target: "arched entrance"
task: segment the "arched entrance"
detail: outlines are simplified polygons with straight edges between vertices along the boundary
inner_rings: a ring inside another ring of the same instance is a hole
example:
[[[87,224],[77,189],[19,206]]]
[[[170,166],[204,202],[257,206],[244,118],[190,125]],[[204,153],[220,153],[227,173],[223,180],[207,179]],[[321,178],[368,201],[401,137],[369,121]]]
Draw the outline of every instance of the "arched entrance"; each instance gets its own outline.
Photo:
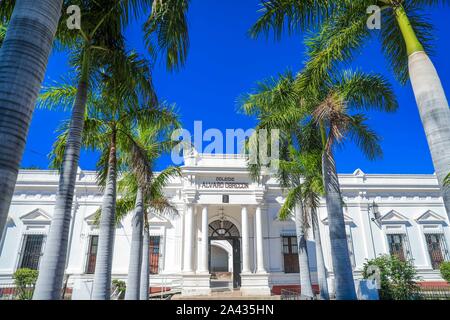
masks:
[[[240,251],[240,236],[238,228],[231,222],[227,220],[217,220],[210,223],[209,228],[209,270],[211,270],[212,263],[211,246],[211,241],[227,241],[231,245],[233,258],[232,259],[232,274],[233,288],[239,288],[241,283],[240,275],[241,271]]]

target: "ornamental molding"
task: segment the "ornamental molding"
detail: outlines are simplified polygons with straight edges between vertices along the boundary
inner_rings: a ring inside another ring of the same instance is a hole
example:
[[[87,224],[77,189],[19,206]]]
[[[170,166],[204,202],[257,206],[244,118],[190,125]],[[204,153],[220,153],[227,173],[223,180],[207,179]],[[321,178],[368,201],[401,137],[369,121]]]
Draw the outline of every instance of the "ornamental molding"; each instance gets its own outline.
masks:
[[[36,209],[21,216],[20,215],[20,220],[25,224],[50,224],[52,219],[52,217],[45,211],[39,208]]]
[[[380,218],[380,222],[383,224],[396,223],[407,224],[409,223],[409,219],[400,213],[395,210],[391,210]]]
[[[415,220],[419,223],[425,224],[426,223],[432,223],[436,224],[437,223],[444,224],[446,223],[446,219],[442,216],[431,210],[427,210],[426,212],[422,214],[417,218]]]

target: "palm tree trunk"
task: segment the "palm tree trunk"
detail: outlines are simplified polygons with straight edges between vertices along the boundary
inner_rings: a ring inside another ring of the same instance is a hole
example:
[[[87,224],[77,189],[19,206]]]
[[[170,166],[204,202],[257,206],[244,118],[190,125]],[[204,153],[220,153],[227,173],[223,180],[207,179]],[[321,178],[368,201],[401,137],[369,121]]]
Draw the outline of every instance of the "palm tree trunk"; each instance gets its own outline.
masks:
[[[150,241],[148,225],[146,224],[144,228],[143,239],[143,246],[142,263],[140,281],[140,300],[148,300],[149,296],[149,276],[150,272],[149,267],[150,269],[149,262],[149,241]]]
[[[130,252],[130,257],[128,275],[127,287],[125,296],[125,300],[139,300],[140,286],[140,282],[142,259],[143,237],[143,216],[144,212],[143,201],[143,193],[141,188],[138,188],[136,198],[136,202],[134,215],[132,221],[132,236]]]
[[[74,105],[69,132],[66,145],[62,167],[60,174],[58,191],[57,195],[55,208],[47,243],[39,270],[39,275],[33,297],[36,300],[57,300],[61,298],[61,291],[66,263],[67,251],[73,199],[75,187],[82,140],[82,136],[88,91],[89,67],[89,54],[86,52],[83,58],[82,74],[78,86],[77,94]]]
[[[111,276],[113,255],[115,235],[115,218],[117,174],[116,143],[116,133],[113,129],[111,136],[111,140],[107,179],[102,206],[100,222],[99,239],[97,257],[94,278],[92,300],[109,300],[111,293]]]
[[[315,241],[317,270],[318,274],[318,282],[320,290],[320,298],[324,300],[329,300],[329,294],[327,278],[327,271],[325,265],[323,251],[320,234],[319,224],[318,220],[317,211],[315,208],[312,208],[311,213],[311,217],[314,236]]]
[[[0,236],[3,234],[13,194],[30,124],[36,101],[45,74],[48,61],[61,12],[62,0],[17,0],[0,53],[0,187]]]
[[[438,74],[433,64],[425,52],[417,37],[403,8],[401,6],[396,9],[396,17],[406,45],[407,49],[409,64],[409,73],[413,90],[415,96],[421,119],[426,135],[438,181],[441,188],[444,204],[450,220],[450,187],[444,184],[445,178],[450,168],[450,111],[447,99]]]
[[[328,150],[324,152],[322,157],[323,175],[327,207],[332,260],[335,282],[336,299],[341,300],[355,300],[357,299],[352,271],[352,267],[349,255],[342,204],[342,200],[340,191],[340,187],[336,170],[334,158],[332,152]]]
[[[295,219],[297,239],[298,248],[299,270],[300,274],[301,294],[305,296],[313,298],[314,296],[311,280],[309,263],[309,259],[307,249],[306,231],[305,220],[305,211],[302,203],[298,203],[295,208]]]

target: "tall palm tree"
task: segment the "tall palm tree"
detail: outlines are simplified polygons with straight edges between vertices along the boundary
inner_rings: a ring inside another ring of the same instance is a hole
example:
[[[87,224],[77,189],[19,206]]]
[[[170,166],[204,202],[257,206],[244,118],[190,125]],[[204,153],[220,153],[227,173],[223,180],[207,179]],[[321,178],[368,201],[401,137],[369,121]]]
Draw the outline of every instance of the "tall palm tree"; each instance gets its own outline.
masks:
[[[284,220],[293,214],[296,226],[299,256],[300,276],[300,282],[303,295],[313,297],[306,242],[306,234],[311,221],[318,220],[315,216],[318,204],[319,190],[322,185],[321,180],[321,165],[315,167],[311,164],[315,154],[316,163],[320,163],[321,145],[318,130],[311,130],[310,126],[301,128],[297,123],[282,129],[284,130],[281,157],[276,175],[282,187],[288,190],[286,199],[279,213],[279,218]],[[294,77],[289,73],[277,79],[273,79],[269,82],[263,82],[259,84],[257,92],[244,96],[242,107],[245,113],[249,115],[256,115],[259,120],[259,129],[263,128],[270,129],[279,128],[279,126],[273,127],[267,120],[275,110],[284,112],[295,107],[298,97],[294,85]],[[321,298],[329,299],[326,274],[320,237],[320,232],[316,224],[314,235],[316,241],[317,261]],[[250,169],[253,177],[259,177],[261,169],[259,165],[251,165]],[[300,148],[301,152],[297,152],[296,148]]]
[[[10,17],[7,31],[0,52],[0,188],[0,235],[3,234],[16,181],[35,104],[44,76],[61,12],[63,0],[19,0],[15,1],[3,0],[0,9],[0,15],[2,19],[6,16]]]
[[[307,212],[306,216],[309,217],[309,223],[312,227],[315,242],[317,270],[320,293],[320,298],[327,301],[329,297],[327,278],[327,271],[325,265],[317,212],[320,202],[320,198],[323,194],[323,181],[321,167],[321,158],[320,141],[320,137],[317,127],[311,126],[302,129],[303,133],[302,139],[307,151],[298,152],[296,149],[291,150],[292,157],[290,161],[285,164],[287,172],[284,176],[293,176],[291,181],[295,181],[297,186],[290,189],[285,205],[286,206],[292,205],[292,201],[288,201],[288,198],[301,198]],[[280,212],[280,216],[285,213]]]
[[[132,129],[132,123],[136,120],[140,121],[146,124],[150,123],[149,118],[154,122],[159,121],[163,118],[174,120],[174,113],[168,110],[157,110],[153,109],[142,109],[136,112],[124,113],[119,110],[116,114],[108,117],[108,126],[111,130],[109,134],[111,141],[109,145],[109,155],[104,153],[103,158],[109,157],[108,162],[106,180],[106,185],[104,201],[100,223],[99,247],[94,280],[93,299],[105,300],[109,299],[110,293],[112,258],[114,239],[114,226],[110,223],[114,222],[116,199],[117,164],[115,162],[116,147],[113,145],[117,141],[117,150],[127,154],[132,148],[139,144],[130,133]],[[95,133],[103,135],[102,130],[96,130]],[[100,143],[104,137],[99,137]],[[103,163],[102,167],[107,168]]]
[[[145,7],[146,1],[117,0],[112,1],[103,0],[93,3],[88,3],[82,0],[70,3],[79,5],[83,14],[83,22],[79,31],[68,30],[61,26],[57,36],[59,43],[65,48],[70,50],[72,63],[77,70],[77,81],[76,96],[73,102],[71,121],[65,153],[60,169],[60,177],[55,208],[46,248],[44,254],[34,296],[35,299],[59,299],[64,273],[71,213],[78,166],[86,105],[89,93],[92,87],[104,68],[115,68],[115,74],[133,74],[141,93],[154,98],[149,69],[140,61],[139,69],[129,70],[125,68],[138,66],[127,64],[127,58],[124,52],[124,43],[122,31],[127,24],[133,12]]]
[[[138,186],[138,180],[134,174],[127,174],[119,183],[119,189],[127,195],[117,201],[117,213],[118,217],[122,218],[131,212],[130,208],[135,204],[133,215],[132,228],[132,241],[131,245],[127,287],[125,298],[127,300],[148,300],[149,278],[149,260],[148,256],[149,244],[148,233],[149,229],[148,214],[150,211],[154,214],[173,214],[177,212],[163,193],[163,189],[167,184],[171,178],[180,175],[180,171],[178,167],[169,167],[159,173],[149,176],[149,180],[144,188]]]
[[[78,103],[80,98],[80,86],[76,87],[69,84],[46,88],[42,94],[39,102],[41,106],[52,109],[61,107],[68,108],[73,104],[73,116],[70,125],[61,164],[56,168],[61,168],[60,183],[60,191],[58,195],[47,244],[40,266],[40,272],[36,286],[34,298],[41,300],[59,298],[65,269],[66,254],[71,214],[71,209],[66,207],[67,203],[71,205],[73,196],[76,176],[72,177],[74,164],[78,169],[78,161],[81,145],[74,144],[74,136],[83,135],[76,121],[83,120],[82,126],[84,126],[84,115],[80,114],[86,110],[85,103]],[[115,89],[121,91],[123,95],[128,94],[124,99],[135,100],[143,99],[153,104],[155,94],[152,87],[150,74],[146,61],[134,53],[128,53],[118,50],[111,53],[112,60],[109,65],[105,65],[94,74],[91,73],[91,87],[101,87],[107,81],[111,82],[111,74],[115,79],[116,83],[120,82],[120,86]],[[88,100],[87,91],[83,91],[83,95],[86,94],[86,103]],[[76,58],[73,63],[77,63]]]
[[[410,79],[431,154],[438,181],[441,187],[443,199],[447,213],[450,219],[450,187],[445,185],[444,181],[450,167],[450,111],[447,99],[437,72],[427,53],[434,52],[430,42],[432,38],[432,24],[423,17],[423,13],[429,6],[445,5],[450,2],[443,0],[380,0],[376,1],[368,0],[340,0],[319,4],[310,10],[325,11],[324,25],[320,34],[312,41],[316,58],[310,62],[310,72],[312,76],[312,82],[316,78],[320,79],[334,60],[347,60],[353,56],[355,50],[359,49],[375,36],[379,36],[383,52],[394,74],[403,85]],[[292,31],[311,24],[298,7],[292,4],[299,2],[295,0],[272,0],[264,2],[265,9],[261,17],[252,30],[254,35],[273,29],[279,33],[283,30],[283,22],[288,21]],[[366,13],[368,7],[375,4],[380,7],[382,15],[381,32],[372,32],[367,27],[368,17]]]
[[[396,111],[397,103],[391,87],[384,79],[377,75],[366,74],[359,72],[335,71],[333,76],[329,75],[317,86],[312,86],[307,75],[300,73],[294,81],[289,77],[285,77],[279,82],[285,84],[284,88],[279,86],[275,87],[281,92],[278,99],[271,100],[271,96],[263,95],[263,98],[274,104],[278,101],[282,104],[282,108],[263,108],[264,118],[260,123],[261,127],[280,128],[287,129],[313,121],[321,129],[322,143],[322,168],[329,223],[329,228],[336,294],[337,299],[356,299],[356,295],[348,249],[339,183],[334,160],[333,148],[346,140],[353,140],[370,159],[374,159],[382,154],[376,134],[365,124],[366,118],[360,111],[372,109],[389,112]],[[251,102],[247,107],[251,111],[256,106]]]
[[[79,33],[67,32],[60,32],[58,38],[62,44],[72,50],[76,58],[74,59],[79,68],[79,80],[76,97],[72,113],[72,122],[65,155],[60,174],[60,180],[55,211],[49,236],[49,240],[58,245],[50,246],[57,249],[50,253],[45,253],[42,261],[49,261],[45,265],[48,272],[38,277],[47,279],[43,285],[44,280],[38,280],[36,293],[36,297],[40,299],[57,299],[59,290],[62,284],[62,275],[65,264],[68,236],[73,198],[81,144],[81,136],[83,129],[83,118],[89,93],[91,82],[98,70],[114,61],[117,66],[122,65],[123,60],[117,57],[115,51],[123,46],[122,32],[132,17],[145,13],[147,8],[153,3],[152,12],[146,25],[152,28],[146,27],[146,37],[158,36],[159,42],[148,48],[152,50],[156,48],[173,53],[177,50],[184,53],[179,56],[186,57],[188,47],[177,47],[178,42],[171,39],[182,39],[187,38],[187,31],[180,35],[178,27],[173,27],[169,30],[160,26],[172,19],[172,15],[177,15],[178,11],[166,10],[155,19],[155,13],[162,7],[158,6],[151,0],[101,0],[94,3],[79,1],[70,4],[77,4],[82,8],[83,16],[82,28]],[[182,65],[186,59],[168,61],[168,66],[174,67]],[[147,87],[146,94],[156,99],[152,92],[152,87]],[[140,75],[145,79],[149,72],[135,73],[136,77]],[[167,47],[163,43],[175,43]],[[185,22],[176,20],[177,23],[183,24]],[[186,12],[182,12],[184,18]],[[167,4],[173,1],[168,0]],[[46,256],[51,256],[47,260]]]
[[[322,168],[321,167],[321,152],[318,152],[317,146],[318,128],[313,126],[311,131],[312,135],[312,142],[315,144],[313,149],[307,154],[300,157],[303,168],[302,173],[303,179],[303,196],[306,207],[310,210],[311,223],[315,242],[317,270],[318,274],[318,281],[320,292],[320,298],[327,301],[330,298],[327,279],[328,277],[324,259],[319,223],[318,210],[320,203],[320,197],[324,195]]]
[[[285,220],[293,213],[296,226],[297,241],[298,247],[298,253],[300,276],[301,291],[302,295],[312,298],[314,297],[311,278],[310,265],[307,247],[307,235],[310,228],[310,223],[305,202],[303,196],[303,191],[302,176],[298,174],[299,172],[295,170],[293,163],[288,161],[280,163],[280,167],[287,172],[280,174],[286,180],[281,183],[288,191],[285,201],[279,213],[280,220]]]
[[[99,184],[105,186],[104,203],[102,209],[102,217],[100,225],[99,250],[99,257],[96,267],[96,289],[94,297],[97,298],[109,296],[110,284],[110,269],[114,230],[111,226],[115,213],[116,186],[117,170],[117,153],[126,150],[127,146],[132,145],[130,141],[132,137],[127,130],[131,130],[136,121],[144,122],[162,115],[170,116],[164,111],[150,104],[141,108],[140,101],[150,102],[138,94],[135,86],[139,84],[134,79],[135,74],[141,75],[142,71],[134,68],[128,69],[118,74],[114,68],[102,74],[100,89],[96,95],[91,95],[89,103],[90,108],[88,117],[84,119],[85,128],[82,143],[87,147],[101,149],[102,153],[99,162]],[[67,139],[70,134],[70,125],[66,123],[65,131],[60,136],[54,150],[54,163],[58,168],[64,158]],[[51,88],[50,93],[47,92],[49,97],[56,97],[55,99],[50,99],[50,103],[58,103],[59,92],[57,88]],[[135,54],[131,54],[128,65],[138,62],[136,66],[142,66],[140,61]],[[69,86],[69,90],[63,86],[62,91],[67,95],[71,93],[76,95],[76,89]],[[123,77],[128,74],[128,78]]]
[[[170,167],[160,173],[155,178],[153,172],[154,162],[165,152],[169,151],[174,144],[170,137],[171,133],[173,129],[179,127],[177,116],[174,113],[173,116],[163,120],[157,119],[157,123],[147,124],[145,128],[139,128],[135,136],[135,140],[136,144],[131,148],[131,154],[125,155],[125,161],[129,163],[130,173],[121,180],[121,189],[126,196],[120,200],[122,204],[117,208],[129,208],[135,201],[135,205],[132,222],[132,240],[131,245],[127,289],[125,297],[126,300],[138,300],[140,295],[140,291],[143,244],[143,230],[144,216],[150,207],[155,210],[163,211],[172,208],[162,193],[162,189],[171,177],[180,173],[179,169],[175,167]],[[124,216],[127,212],[122,209],[117,211],[119,216]]]
[[[329,229],[332,252],[332,257],[335,280],[336,295],[337,299],[356,299],[351,264],[348,251],[340,188],[334,157],[333,148],[346,140],[352,139],[368,158],[372,160],[382,156],[382,151],[378,143],[380,138],[365,124],[367,117],[360,111],[372,109],[388,112],[393,112],[398,108],[392,89],[380,76],[366,75],[359,72],[344,72],[336,75],[336,78],[327,80],[318,91],[317,100],[311,107],[313,119],[321,128],[323,145],[322,164],[322,169],[327,207],[328,211]]]

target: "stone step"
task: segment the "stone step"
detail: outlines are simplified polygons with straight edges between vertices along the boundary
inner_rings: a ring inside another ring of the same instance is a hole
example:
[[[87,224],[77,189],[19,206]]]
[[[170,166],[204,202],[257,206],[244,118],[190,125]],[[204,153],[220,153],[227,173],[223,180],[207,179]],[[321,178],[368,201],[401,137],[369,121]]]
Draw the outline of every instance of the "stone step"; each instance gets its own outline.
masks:
[[[176,295],[172,297],[172,300],[220,300],[253,300],[281,300],[281,296],[244,296],[222,295],[212,295],[214,294],[207,296],[188,296]]]

